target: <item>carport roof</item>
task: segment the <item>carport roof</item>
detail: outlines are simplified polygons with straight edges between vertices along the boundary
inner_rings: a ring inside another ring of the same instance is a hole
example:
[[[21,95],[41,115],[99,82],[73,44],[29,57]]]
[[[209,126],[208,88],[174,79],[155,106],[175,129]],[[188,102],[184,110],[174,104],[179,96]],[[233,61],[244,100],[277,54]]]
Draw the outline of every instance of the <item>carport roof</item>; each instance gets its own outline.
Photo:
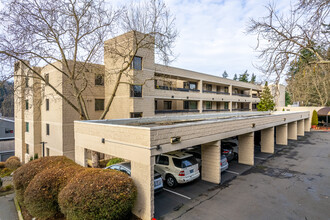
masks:
[[[271,115],[288,114],[292,114],[297,112],[255,112],[254,112],[240,112],[236,113],[228,113],[206,114],[186,115],[172,116],[168,116],[150,117],[142,118],[120,119],[94,120],[82,121],[78,122],[90,123],[103,124],[116,125],[138,127],[151,128],[168,126],[180,124],[195,123],[193,124],[200,123],[233,120],[250,118],[255,117],[255,118],[271,116]]]

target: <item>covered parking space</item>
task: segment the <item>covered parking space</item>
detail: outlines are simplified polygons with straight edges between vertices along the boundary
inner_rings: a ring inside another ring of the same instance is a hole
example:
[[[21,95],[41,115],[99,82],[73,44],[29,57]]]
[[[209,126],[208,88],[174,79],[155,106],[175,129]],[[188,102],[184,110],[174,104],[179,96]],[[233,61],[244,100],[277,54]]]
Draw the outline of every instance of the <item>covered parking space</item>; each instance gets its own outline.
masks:
[[[241,113],[206,114],[183,116],[157,117],[133,119],[102,120],[88,121],[75,121],[75,159],[77,163],[86,166],[86,151],[91,150],[118,157],[131,161],[131,176],[138,189],[138,194],[137,201],[134,207],[133,213],[143,219],[149,219],[154,216],[154,202],[153,179],[155,161],[155,157],[160,154],[183,149],[197,145],[201,145],[202,169],[202,173],[201,180],[220,185],[221,182],[220,162],[221,156],[221,140],[229,137],[238,136],[239,146],[239,158],[238,163],[248,165],[254,165],[254,131],[261,130],[261,151],[274,152],[274,127],[280,127],[284,125],[286,134],[281,131],[276,136],[276,141],[288,138],[287,123],[293,123],[296,127],[296,131],[299,123],[295,122],[309,118],[309,112],[278,112],[274,113],[264,112],[243,112]],[[285,135],[279,139],[279,135]]]

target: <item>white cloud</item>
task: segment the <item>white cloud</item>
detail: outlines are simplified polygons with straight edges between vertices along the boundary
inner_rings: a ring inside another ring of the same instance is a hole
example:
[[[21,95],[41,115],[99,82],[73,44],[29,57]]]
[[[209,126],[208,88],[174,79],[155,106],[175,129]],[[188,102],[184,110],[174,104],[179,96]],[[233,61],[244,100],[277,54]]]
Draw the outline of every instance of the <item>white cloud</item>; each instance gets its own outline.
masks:
[[[268,3],[264,0],[228,0],[224,1],[210,0],[165,0],[167,5],[176,17],[176,22],[178,30],[180,34],[177,40],[174,52],[180,56],[170,65],[174,66],[219,76],[226,70],[231,79],[235,73],[240,74],[247,70],[250,74],[254,72],[261,78],[263,74],[252,65],[258,64],[257,55],[254,49],[257,43],[256,36],[249,35],[245,34],[245,30],[251,17],[258,18],[266,15],[265,5]],[[278,0],[277,3],[280,9],[288,7],[290,2],[286,0]]]

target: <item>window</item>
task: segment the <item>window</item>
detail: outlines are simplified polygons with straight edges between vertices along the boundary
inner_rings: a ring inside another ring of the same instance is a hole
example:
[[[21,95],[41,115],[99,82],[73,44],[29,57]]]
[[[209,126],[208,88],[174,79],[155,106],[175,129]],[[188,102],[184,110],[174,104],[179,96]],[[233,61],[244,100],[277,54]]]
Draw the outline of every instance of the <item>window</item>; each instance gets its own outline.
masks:
[[[49,111],[49,99],[46,99],[46,111]]]
[[[224,109],[229,109],[229,104],[230,103],[226,102],[224,104]]]
[[[48,124],[46,124],[46,135],[50,135],[50,125]]]
[[[164,101],[164,110],[171,110],[172,108],[172,101]]]
[[[29,87],[29,78],[27,76],[25,79],[25,86],[28,87]]]
[[[26,144],[26,154],[29,154],[29,144]]]
[[[158,164],[165,165],[169,165],[169,160],[167,156],[164,156],[160,155],[159,157],[158,155],[156,159],[157,163]]]
[[[45,77],[45,83],[48,84],[49,84],[49,74],[47,74],[49,73],[45,74],[44,79]]]
[[[193,82],[190,82],[189,85],[189,89],[192,90],[196,90],[197,88],[197,83]]]
[[[29,108],[29,101],[27,100],[25,100],[25,109],[28,110]]]
[[[104,109],[104,99],[95,99],[95,111],[105,110]]]
[[[6,134],[9,133],[14,133],[13,130],[14,129],[5,128],[5,132]]]
[[[130,118],[141,118],[142,116],[142,112],[134,112],[130,113]]]
[[[205,105],[206,109],[212,109],[212,102],[208,101],[204,103],[206,104]]]
[[[138,85],[131,85],[130,90],[130,97],[142,97],[142,86]]]
[[[184,101],[184,109],[190,110],[191,109],[197,109],[197,101]]]
[[[158,102],[159,101],[155,100],[155,110],[159,109],[158,108]]]
[[[131,69],[138,70],[142,70],[142,57],[134,56],[131,67]]]
[[[198,163],[196,159],[194,158],[196,157],[190,156],[192,157],[184,158],[185,159],[172,158],[173,160],[174,165],[179,168],[184,168],[192,166]]]
[[[26,122],[25,125],[26,125],[25,130],[26,128],[26,132],[29,132],[29,122]]]
[[[220,86],[215,87],[217,88],[217,92],[221,92],[221,86]]]
[[[95,75],[95,85],[98,85],[103,86],[104,84],[104,76],[100,74],[96,74],[98,75]]]
[[[229,93],[229,88],[228,87],[224,87],[224,91],[227,93]]]
[[[48,148],[46,148],[46,156],[50,156],[50,149]]]
[[[206,84],[206,90],[208,91],[212,91],[212,85],[210,84]]]
[[[184,82],[183,84],[183,88],[188,89],[189,89],[189,82]]]

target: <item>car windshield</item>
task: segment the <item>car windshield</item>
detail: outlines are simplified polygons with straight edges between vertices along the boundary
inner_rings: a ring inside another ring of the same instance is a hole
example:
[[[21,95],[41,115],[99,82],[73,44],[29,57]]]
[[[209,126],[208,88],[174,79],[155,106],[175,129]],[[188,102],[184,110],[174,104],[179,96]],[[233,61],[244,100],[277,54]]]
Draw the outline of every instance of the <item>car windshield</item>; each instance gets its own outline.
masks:
[[[196,159],[192,156],[190,157],[188,157],[183,159],[173,158],[173,162],[176,167],[180,168],[184,168],[197,164],[197,163]]]

